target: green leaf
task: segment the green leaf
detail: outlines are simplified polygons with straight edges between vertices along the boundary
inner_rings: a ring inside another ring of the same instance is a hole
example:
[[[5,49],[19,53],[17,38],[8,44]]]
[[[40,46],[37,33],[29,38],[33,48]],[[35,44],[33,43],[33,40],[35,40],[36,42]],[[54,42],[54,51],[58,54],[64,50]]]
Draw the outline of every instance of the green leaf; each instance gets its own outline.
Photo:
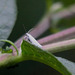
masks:
[[[50,6],[52,5],[52,0],[46,0],[46,6],[47,10],[50,10]]]
[[[61,73],[63,75],[71,75],[69,71],[67,70],[65,66],[64,66],[59,62],[55,56],[50,53],[43,50],[39,48],[34,46],[34,45],[29,44],[27,41],[23,41],[21,45],[22,52],[22,56],[26,59],[24,60],[32,60],[40,62],[45,64],[55,69]]]
[[[75,18],[74,17],[72,18],[61,18],[63,19],[59,18],[60,19],[56,18],[54,21],[54,25],[53,23],[52,28],[49,28],[52,30],[49,30],[53,33],[55,33],[63,30],[71,27],[75,26]]]
[[[65,8],[67,6],[71,6],[69,5],[75,4],[75,0],[62,0],[60,1],[64,4]]]
[[[16,18],[17,9],[16,8],[16,0],[0,0],[0,39],[7,39],[9,36],[13,28]],[[0,43],[0,46],[4,45],[2,44],[4,43]]]
[[[75,0],[52,0],[55,2],[60,2],[66,7],[71,6],[69,5],[75,4]]]
[[[1,53],[12,53],[14,51],[12,49],[7,46],[6,49],[2,49],[2,51],[0,48]]]

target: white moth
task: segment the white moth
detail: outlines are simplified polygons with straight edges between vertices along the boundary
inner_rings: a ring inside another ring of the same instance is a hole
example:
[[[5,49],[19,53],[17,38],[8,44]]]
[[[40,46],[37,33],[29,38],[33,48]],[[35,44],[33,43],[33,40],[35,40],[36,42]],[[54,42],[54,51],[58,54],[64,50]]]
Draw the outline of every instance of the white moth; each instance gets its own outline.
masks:
[[[32,44],[40,48],[42,48],[42,47],[35,39],[35,38],[28,33],[27,32],[25,37],[27,41],[28,41]]]

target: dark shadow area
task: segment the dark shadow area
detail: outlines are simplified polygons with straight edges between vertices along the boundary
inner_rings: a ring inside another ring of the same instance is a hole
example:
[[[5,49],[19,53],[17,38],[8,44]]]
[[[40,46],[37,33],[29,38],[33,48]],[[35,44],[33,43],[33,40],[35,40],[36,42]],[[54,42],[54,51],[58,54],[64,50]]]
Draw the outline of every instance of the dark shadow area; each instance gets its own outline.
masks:
[[[55,53],[56,56],[61,57],[62,57],[71,61],[75,62],[75,50],[73,49],[74,50],[70,50],[61,52]]]
[[[3,69],[0,69],[0,74],[3,75],[61,75],[61,74],[52,68],[44,64],[38,62],[32,61],[25,61],[20,63],[16,65],[14,66],[16,67],[11,67]]]

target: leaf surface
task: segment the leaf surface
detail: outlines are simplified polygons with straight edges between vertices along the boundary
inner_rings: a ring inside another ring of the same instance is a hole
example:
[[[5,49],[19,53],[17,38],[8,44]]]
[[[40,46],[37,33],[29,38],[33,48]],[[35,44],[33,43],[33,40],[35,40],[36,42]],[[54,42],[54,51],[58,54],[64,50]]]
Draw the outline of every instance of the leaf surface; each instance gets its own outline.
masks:
[[[61,73],[63,75],[72,75],[70,73],[65,66],[63,66],[60,62],[55,56],[50,53],[43,50],[39,48],[34,46],[34,45],[29,44],[27,41],[23,41],[22,46],[21,44],[22,53],[23,57],[28,60],[32,60],[40,62],[45,64],[55,69]]]

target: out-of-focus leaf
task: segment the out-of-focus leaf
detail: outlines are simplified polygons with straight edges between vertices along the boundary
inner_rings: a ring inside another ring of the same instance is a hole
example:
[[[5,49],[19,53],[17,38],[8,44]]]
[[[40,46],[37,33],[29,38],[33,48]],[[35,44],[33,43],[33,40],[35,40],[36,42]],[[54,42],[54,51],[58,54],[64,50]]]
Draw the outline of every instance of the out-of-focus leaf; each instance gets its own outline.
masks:
[[[58,12],[62,10],[63,8],[63,4],[61,2],[58,2],[54,3],[51,7],[51,12],[49,12],[53,14]]]
[[[52,0],[55,2],[62,2],[64,4],[65,8],[67,6],[71,6],[69,5],[75,4],[75,0]]]
[[[57,22],[54,23],[57,23],[52,25],[52,29],[49,30],[54,33],[55,33],[65,29],[68,28],[75,26],[75,17],[71,18],[65,18],[61,19]]]
[[[46,4],[47,10],[49,10],[52,3],[52,0],[46,0]]]
[[[7,39],[11,32],[15,22],[16,18],[16,11],[17,13],[16,4],[16,0],[0,0],[0,39]],[[4,45],[2,44],[4,43],[0,43],[0,46]]]
[[[65,19],[65,18],[60,21],[57,26],[57,27],[59,31],[70,27],[75,26],[75,17],[73,18],[69,18]]]
[[[22,56],[26,59],[24,60],[28,59],[26,60],[32,60],[40,62],[45,64],[57,70],[58,71],[63,75],[71,75],[69,71],[67,70],[65,66],[64,66],[57,60],[55,56],[50,53],[47,52],[41,49],[36,47],[33,45],[32,45],[25,41],[23,41],[21,45],[22,52]]]
[[[63,58],[59,57],[56,58],[69,70],[72,74],[73,75],[75,75],[75,63]]]
[[[62,30],[73,26],[75,26],[75,16],[72,15],[75,12],[74,8],[75,8],[75,5],[70,6],[58,12],[57,12],[52,15],[52,26],[51,26],[52,28],[50,28],[50,29],[52,33],[58,32]],[[71,16],[72,15],[72,16]]]
[[[69,6],[73,4],[75,4],[75,0],[61,0],[64,5],[65,6]]]

